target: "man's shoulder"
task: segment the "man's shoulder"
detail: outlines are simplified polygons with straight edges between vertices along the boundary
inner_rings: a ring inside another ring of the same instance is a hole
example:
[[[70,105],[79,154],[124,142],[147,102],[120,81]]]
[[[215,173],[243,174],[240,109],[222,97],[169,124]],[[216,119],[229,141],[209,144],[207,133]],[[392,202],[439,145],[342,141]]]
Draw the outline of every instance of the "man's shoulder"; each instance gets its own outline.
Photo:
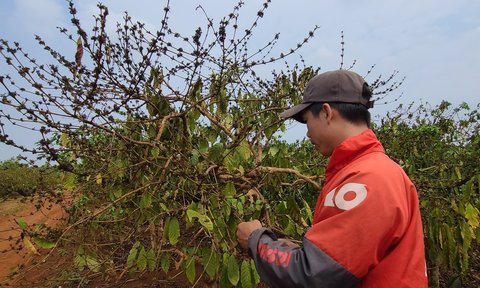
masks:
[[[413,185],[411,180],[401,166],[383,153],[371,153],[354,161],[343,171],[343,177],[339,177],[345,181],[351,181],[352,178],[366,182],[375,187],[386,186],[390,186],[395,183],[404,187],[407,187]]]
[[[396,162],[384,153],[380,152],[372,152],[374,153],[369,153],[353,161],[351,166],[356,168],[361,167],[363,171],[366,169],[375,172],[384,172],[382,173],[397,171],[402,174],[403,168]]]

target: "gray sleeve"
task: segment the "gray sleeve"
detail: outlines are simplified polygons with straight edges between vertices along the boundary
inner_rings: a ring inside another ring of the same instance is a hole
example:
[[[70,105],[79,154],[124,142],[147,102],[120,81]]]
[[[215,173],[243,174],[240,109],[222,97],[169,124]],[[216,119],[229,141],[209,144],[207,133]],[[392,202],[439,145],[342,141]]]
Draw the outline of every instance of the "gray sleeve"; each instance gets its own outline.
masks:
[[[302,247],[292,247],[286,244],[282,241],[277,241],[276,235],[270,230],[266,228],[261,228],[256,230],[250,235],[248,243],[248,253],[254,260],[256,267],[261,279],[271,287],[353,287],[361,281],[307,239],[303,238]]]

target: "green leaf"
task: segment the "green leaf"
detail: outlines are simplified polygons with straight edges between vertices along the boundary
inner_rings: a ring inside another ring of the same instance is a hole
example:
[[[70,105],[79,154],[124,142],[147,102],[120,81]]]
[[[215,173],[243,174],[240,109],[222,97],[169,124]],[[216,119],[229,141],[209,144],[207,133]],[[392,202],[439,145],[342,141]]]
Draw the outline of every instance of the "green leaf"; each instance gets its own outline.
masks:
[[[229,281],[228,274],[228,270],[226,265],[224,265],[221,272],[220,281],[220,287],[223,288],[227,288],[231,287],[231,285]]]
[[[187,217],[189,222],[192,222],[193,218],[198,218],[200,214],[198,212],[191,209],[188,209],[186,212]]]
[[[129,254],[127,258],[127,269],[129,270],[131,269],[136,266],[136,262],[138,253],[138,249],[140,245],[141,245],[139,241],[136,241],[129,252]]]
[[[220,89],[219,98],[219,104],[217,112],[219,112],[221,116],[221,114],[225,114],[227,110],[228,106],[227,92],[224,87],[223,89]]]
[[[101,266],[97,259],[97,257],[95,253],[91,252],[86,256],[85,262],[86,260],[86,265],[91,271],[95,272],[99,272]]]
[[[114,178],[118,179],[122,178],[125,174],[125,169],[127,165],[125,161],[125,156],[121,155],[117,155],[109,164],[108,166],[108,170],[109,174],[113,176]],[[101,177],[101,173],[100,176],[96,175],[98,176],[96,177]],[[98,182],[98,178],[97,179]]]
[[[148,266],[149,271],[153,272],[155,270],[156,266],[156,260],[155,253],[153,249],[149,249],[146,254],[147,264],[147,268]]]
[[[273,157],[279,152],[279,148],[275,146],[272,147],[271,146],[268,152],[268,154],[272,156]]]
[[[224,150],[223,143],[215,143],[210,149],[208,153],[208,159],[214,161],[216,161],[222,158]]]
[[[64,147],[68,147],[70,142],[69,139],[68,134],[64,133],[62,133],[60,137],[60,144]]]
[[[199,142],[199,152],[202,153],[206,153],[208,150],[209,146],[208,141],[204,139],[200,139]]]
[[[231,234],[234,235],[236,231],[237,227],[239,223],[239,219],[236,217],[230,217],[227,221],[227,227]]]
[[[189,220],[191,222],[193,218],[197,218],[202,226],[206,228],[208,231],[212,231],[213,229],[213,223],[209,217],[205,215],[203,215],[194,210],[188,209],[186,213]]]
[[[226,185],[224,189],[224,195],[227,196],[232,196],[232,197],[236,195],[236,190],[234,184],[232,182],[228,182],[227,184],[226,182]]]
[[[76,179],[75,174],[67,172],[66,172],[62,175],[64,175],[64,188],[67,190],[71,190],[75,188],[75,181]]]
[[[151,194],[147,193],[143,194],[140,200],[139,206],[143,209],[150,207],[152,202],[152,198]]]
[[[228,279],[230,283],[234,286],[235,286],[238,284],[239,280],[239,267],[236,259],[235,256],[231,255],[229,256],[227,267],[228,275]]]
[[[207,137],[209,142],[213,143],[217,141],[218,136],[219,136],[217,131],[215,129],[211,129],[211,128],[207,130]],[[223,149],[223,145],[222,143],[218,143],[214,145],[211,148],[217,147]]]
[[[243,216],[244,214],[244,208],[242,202],[238,201],[236,207],[237,211],[240,216]]]
[[[480,224],[479,222],[479,218],[480,214],[477,208],[468,203],[466,206],[465,213],[465,217],[467,220],[469,225],[473,228],[478,228]]]
[[[23,218],[19,218],[15,219],[16,222],[22,230],[26,230],[28,226],[26,222]]]
[[[158,113],[154,113],[156,112],[156,108],[152,105],[149,103],[147,103],[146,107],[149,114],[149,115],[154,116]]]
[[[170,265],[170,254],[168,253],[164,253],[161,258],[161,260],[160,265],[162,270],[166,273],[170,272],[169,271]]]
[[[200,217],[199,220],[200,224],[208,231],[213,231],[213,227],[214,227],[213,223],[209,217],[205,215],[202,215],[201,219]]]
[[[231,173],[234,171],[238,164],[235,158],[232,154],[228,154],[224,159],[223,163],[225,167],[226,167],[228,172]]]
[[[139,270],[142,271],[147,267],[147,258],[145,249],[143,245],[142,245],[140,249],[136,263]]]
[[[462,247],[462,256],[463,260],[461,264],[463,269],[461,270],[466,270],[468,267],[469,251],[471,247],[471,244],[473,236],[473,232],[471,228],[466,222],[462,223],[460,228],[462,240],[463,240]]]
[[[255,261],[254,263],[253,259],[250,259],[250,265],[252,273],[253,283],[254,281],[254,286],[257,286],[260,282],[260,277],[257,271],[255,265]]]
[[[224,208],[225,218],[229,218],[231,213],[231,208],[230,204],[226,204],[228,205],[224,205]]]
[[[287,214],[293,219],[297,221],[300,215],[300,210],[298,205],[296,202],[295,197],[296,196],[292,195],[287,199],[286,206],[287,204]]]
[[[75,267],[80,271],[83,271],[85,269],[86,265],[85,259],[84,257],[80,255],[76,255],[74,259],[74,263]]]
[[[277,130],[277,128],[278,127],[275,126],[265,129],[264,134],[265,132],[265,137],[269,139],[270,139]]]
[[[186,263],[185,271],[187,278],[191,284],[193,284],[195,280],[196,275],[195,264],[194,256],[190,256]]]
[[[150,152],[152,157],[154,158],[154,159],[158,157],[160,153],[160,149],[157,147],[153,147],[155,148],[152,148]]]
[[[242,141],[238,147],[237,146],[236,151],[244,161],[245,161],[249,160],[252,154],[250,148],[249,144],[245,141]]]
[[[169,232],[170,220],[172,218],[168,217],[167,217],[165,221],[163,233],[162,238],[162,240],[167,240],[169,238],[168,235]],[[165,208],[164,210],[166,210]]]
[[[193,122],[194,123],[196,124],[198,122],[196,122],[200,117],[202,115],[200,111],[197,109],[193,109],[195,108],[191,109],[189,115]]]
[[[198,101],[200,99],[202,90],[203,84],[201,80],[202,79],[198,79],[195,84],[194,83],[192,90],[188,93],[191,95],[189,95],[194,101]],[[194,110],[193,108],[192,110]]]
[[[81,271],[83,271],[86,266],[86,262],[84,254],[84,250],[83,246],[80,246],[76,251],[74,261],[74,265]]]
[[[207,249],[202,258],[202,263],[204,267],[207,274],[212,279],[214,279],[219,267],[219,256],[216,252],[211,249]]]
[[[310,226],[312,222],[313,216],[313,214],[308,203],[304,200],[303,200],[305,215],[307,219],[307,225],[309,225]]]
[[[51,249],[55,247],[55,244],[52,242],[48,240],[41,237],[33,237],[34,242],[39,246],[42,248],[47,249]]]
[[[180,232],[179,222],[177,218],[175,217],[174,217],[170,220],[168,232],[169,240],[169,241],[171,245],[175,245],[178,241],[179,240]]]
[[[199,163],[200,153],[198,150],[194,149],[191,152],[190,163],[194,166],[195,166]]]
[[[462,177],[460,169],[458,166],[455,166],[454,169],[456,177],[460,180],[462,179]]]
[[[170,113],[171,109],[169,101],[164,97],[160,97],[158,100],[158,105],[161,115],[166,115]]]
[[[251,288],[252,286],[252,275],[251,271],[250,264],[249,260],[243,260],[241,266],[241,287],[244,288]]]
[[[156,125],[154,124],[153,124],[146,126],[149,128],[146,128],[147,134],[150,139],[155,139],[157,135],[158,130]]]
[[[109,194],[110,200],[114,201],[115,200],[119,198],[123,195],[123,192],[121,186],[114,186],[116,187],[112,187],[109,191]]]
[[[232,123],[233,119],[231,115],[229,114],[227,115],[223,117],[222,117],[225,128],[227,128],[229,131],[232,127]]]

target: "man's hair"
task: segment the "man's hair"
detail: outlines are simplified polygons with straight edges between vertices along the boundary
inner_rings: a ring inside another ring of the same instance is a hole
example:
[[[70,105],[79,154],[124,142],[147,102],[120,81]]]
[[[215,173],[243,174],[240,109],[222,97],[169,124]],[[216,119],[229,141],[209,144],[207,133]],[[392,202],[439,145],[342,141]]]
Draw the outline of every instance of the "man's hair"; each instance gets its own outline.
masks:
[[[367,107],[361,104],[355,103],[333,102],[327,102],[333,109],[337,110],[342,117],[348,121],[352,123],[359,124],[365,124],[370,128],[371,117],[370,113]],[[322,102],[318,102],[312,104],[308,109],[312,113],[314,117],[318,117],[324,103]],[[370,100],[372,93],[367,83],[364,83],[362,94],[362,98]]]

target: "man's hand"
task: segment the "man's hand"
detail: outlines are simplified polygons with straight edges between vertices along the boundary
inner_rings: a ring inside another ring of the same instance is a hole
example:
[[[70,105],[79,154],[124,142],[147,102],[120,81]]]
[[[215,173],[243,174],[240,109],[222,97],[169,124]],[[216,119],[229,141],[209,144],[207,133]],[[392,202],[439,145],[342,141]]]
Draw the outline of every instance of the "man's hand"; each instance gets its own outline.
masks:
[[[248,239],[251,233],[255,230],[262,228],[262,224],[257,220],[252,220],[254,221],[243,222],[239,223],[237,227],[237,234],[236,232],[238,242],[241,247],[246,250],[248,247]]]

